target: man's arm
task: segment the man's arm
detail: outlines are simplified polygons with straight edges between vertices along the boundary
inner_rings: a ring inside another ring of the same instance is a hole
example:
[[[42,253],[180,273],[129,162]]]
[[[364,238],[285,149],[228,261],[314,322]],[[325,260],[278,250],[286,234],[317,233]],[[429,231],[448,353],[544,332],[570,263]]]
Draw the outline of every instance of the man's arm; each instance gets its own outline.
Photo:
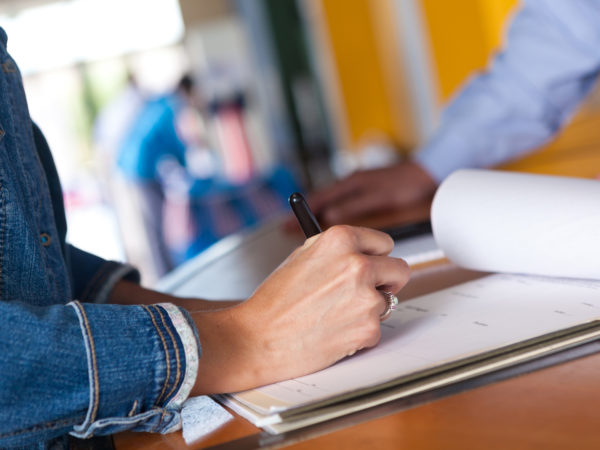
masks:
[[[581,101],[590,91],[598,77],[600,66],[600,5],[594,0],[563,2],[544,0],[528,0],[517,14],[509,29],[506,49],[496,56],[489,70],[472,79],[444,113],[440,128],[433,138],[416,156],[417,161],[439,182],[456,169],[467,167],[487,167],[499,164],[544,144],[562,128]]]
[[[327,223],[344,223],[362,215],[408,206],[431,195],[439,182],[456,169],[470,167],[487,167],[499,164],[540,146],[553,137],[572,115],[576,107],[592,88],[600,69],[600,4],[593,0],[568,1],[528,0],[517,14],[509,30],[506,48],[496,56],[489,70],[471,79],[445,111],[439,128],[432,138],[417,154],[413,162],[399,164],[385,169],[359,172],[327,189],[316,193],[308,199],[313,209]]]

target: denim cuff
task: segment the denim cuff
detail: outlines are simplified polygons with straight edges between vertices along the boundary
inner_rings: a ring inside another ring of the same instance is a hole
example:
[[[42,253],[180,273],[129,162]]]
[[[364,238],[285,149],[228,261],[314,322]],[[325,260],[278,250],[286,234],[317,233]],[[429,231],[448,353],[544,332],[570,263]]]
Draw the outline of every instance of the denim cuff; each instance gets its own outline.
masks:
[[[190,315],[186,310],[169,303],[162,303],[157,305],[165,309],[182,342],[186,364],[183,381],[179,389],[173,396],[167,405],[168,408],[173,408],[180,409],[184,401],[188,398],[197,376],[200,350],[200,342],[198,337],[196,328]]]
[[[103,265],[97,275],[89,283],[80,300],[98,303],[107,303],[110,294],[115,285],[121,280],[128,280],[139,284],[140,278],[138,270],[134,267],[128,264],[119,263],[112,261],[106,261]]]
[[[113,261],[108,261],[68,244],[67,249],[72,273],[73,289],[73,298],[77,299],[84,302],[97,303],[106,303],[111,292],[117,282],[124,279],[137,283],[140,283],[140,274],[133,266]]]
[[[188,395],[195,381],[200,353],[200,348],[196,330],[191,319],[185,311],[170,304],[138,306],[84,304],[75,301],[68,304],[76,311],[82,332],[87,356],[89,384],[89,405],[85,419],[80,425],[75,426],[71,434],[77,437],[86,438],[96,434],[108,434],[130,429],[135,431],[168,432],[179,429],[181,424],[180,411],[181,405]]]

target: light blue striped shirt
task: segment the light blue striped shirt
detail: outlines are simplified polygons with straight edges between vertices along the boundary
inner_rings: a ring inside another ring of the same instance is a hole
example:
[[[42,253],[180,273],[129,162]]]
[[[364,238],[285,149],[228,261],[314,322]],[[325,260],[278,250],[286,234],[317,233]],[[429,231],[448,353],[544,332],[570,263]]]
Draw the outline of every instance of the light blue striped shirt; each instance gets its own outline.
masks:
[[[472,78],[443,113],[441,124],[431,140],[419,152],[415,157],[432,175],[439,182],[456,169],[468,167],[488,167],[502,163],[548,142],[571,117],[576,107],[592,88],[600,70],[600,0],[528,0],[516,15],[509,29],[506,48],[495,57],[489,70]]]

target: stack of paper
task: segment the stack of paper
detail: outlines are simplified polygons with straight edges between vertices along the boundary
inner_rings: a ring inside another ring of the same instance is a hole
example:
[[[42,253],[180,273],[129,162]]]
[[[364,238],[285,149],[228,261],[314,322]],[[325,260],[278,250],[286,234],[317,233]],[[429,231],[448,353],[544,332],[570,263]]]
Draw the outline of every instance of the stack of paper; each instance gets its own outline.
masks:
[[[600,282],[513,275],[492,275],[402,303],[382,327],[382,340],[376,347],[361,352],[317,373],[248,391],[220,397],[222,401],[251,422],[273,433],[280,433],[367,408],[384,402],[455,382],[589,341],[600,337]]]

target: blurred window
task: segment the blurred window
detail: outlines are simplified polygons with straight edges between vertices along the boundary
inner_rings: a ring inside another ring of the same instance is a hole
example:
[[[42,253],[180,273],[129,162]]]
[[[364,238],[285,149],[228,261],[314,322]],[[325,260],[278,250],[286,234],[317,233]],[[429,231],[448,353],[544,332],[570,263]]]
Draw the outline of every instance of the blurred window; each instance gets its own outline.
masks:
[[[181,40],[184,30],[181,14],[177,0],[71,0],[26,8],[12,15],[0,15],[0,23],[9,35],[9,50],[18,63],[24,75],[82,62],[96,60],[173,44]]]

